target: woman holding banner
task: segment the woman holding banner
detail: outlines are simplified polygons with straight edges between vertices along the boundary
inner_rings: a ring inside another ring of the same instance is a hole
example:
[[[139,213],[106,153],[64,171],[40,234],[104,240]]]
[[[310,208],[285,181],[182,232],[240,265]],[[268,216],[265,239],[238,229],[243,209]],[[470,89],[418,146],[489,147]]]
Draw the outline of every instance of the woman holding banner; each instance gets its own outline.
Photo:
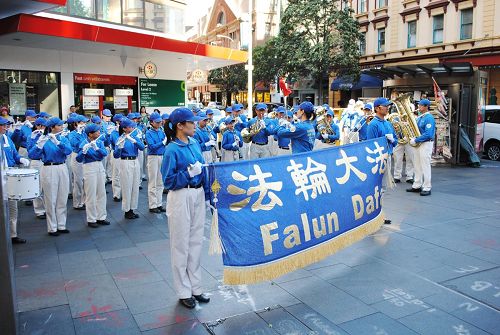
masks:
[[[299,105],[299,109],[297,113],[297,117],[301,121],[292,125],[289,121],[280,118],[280,125],[277,131],[278,138],[291,138],[291,144],[292,154],[311,151],[313,150],[316,134],[312,123],[315,119],[314,106],[311,102],[304,102]]]
[[[200,260],[203,238],[206,209],[205,199],[209,198],[209,185],[206,169],[202,167],[205,162],[198,142],[192,138],[195,132],[195,121],[199,121],[201,117],[195,116],[188,108],[176,108],[169,117],[170,122],[166,124],[165,131],[170,143],[166,146],[161,169],[164,186],[168,191],[166,212],[169,227],[171,246],[171,260],[174,288],[182,305],[190,309],[196,307],[196,302],[207,303],[211,300],[203,293],[201,285],[201,273]]]

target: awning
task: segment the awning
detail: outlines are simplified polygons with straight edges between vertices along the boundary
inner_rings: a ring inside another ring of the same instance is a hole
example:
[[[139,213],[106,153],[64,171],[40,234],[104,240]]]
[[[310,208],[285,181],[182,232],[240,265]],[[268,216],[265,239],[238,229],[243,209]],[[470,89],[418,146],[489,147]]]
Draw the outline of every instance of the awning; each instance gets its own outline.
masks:
[[[457,56],[441,58],[440,61],[444,63],[457,63],[470,62],[473,66],[482,67],[494,67],[500,65],[500,52],[493,52],[495,53],[479,54],[475,55]]]
[[[407,75],[415,77],[416,76],[432,76],[444,74],[473,74],[473,69],[471,63],[443,63],[441,64],[421,64],[411,65],[389,66],[380,66],[363,70],[363,72],[384,80],[393,79],[397,77],[403,78],[403,76]]]
[[[336,78],[332,83],[330,87],[331,91],[340,90],[358,90],[367,87],[373,88],[374,87],[383,87],[383,80],[373,76],[363,73],[360,76],[359,81],[354,83],[347,79],[343,78]]]

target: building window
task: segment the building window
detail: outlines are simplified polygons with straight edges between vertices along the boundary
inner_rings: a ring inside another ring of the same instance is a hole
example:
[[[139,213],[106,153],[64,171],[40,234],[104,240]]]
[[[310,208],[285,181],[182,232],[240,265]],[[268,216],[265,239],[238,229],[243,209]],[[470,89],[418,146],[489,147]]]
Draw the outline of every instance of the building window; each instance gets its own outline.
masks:
[[[437,15],[433,17],[433,44],[443,43],[443,40],[444,18],[444,15],[440,14],[442,15]]]
[[[410,21],[412,22],[408,22],[407,42],[407,46],[408,48],[412,48],[416,47],[416,39],[417,21]]]
[[[121,8],[121,0],[97,0],[96,5],[97,3],[96,12],[97,16],[97,20],[106,21],[116,23],[122,23],[121,18],[122,9]]]
[[[217,17],[217,24],[220,25],[225,25],[226,23],[225,13],[224,12],[220,12]]]
[[[473,16],[473,10],[474,9],[471,8],[467,9],[461,10],[461,19],[460,34],[460,38],[461,40],[470,39],[472,38]]]
[[[358,0],[358,13],[365,13],[367,10],[367,0]]]
[[[388,0],[376,0],[377,2],[377,8],[380,8],[388,6]]]
[[[364,33],[361,33],[359,47],[360,55],[365,55],[366,53],[366,32],[362,32]]]
[[[378,46],[377,50],[379,53],[384,52],[385,52],[385,29],[379,29],[377,30],[378,38]]]

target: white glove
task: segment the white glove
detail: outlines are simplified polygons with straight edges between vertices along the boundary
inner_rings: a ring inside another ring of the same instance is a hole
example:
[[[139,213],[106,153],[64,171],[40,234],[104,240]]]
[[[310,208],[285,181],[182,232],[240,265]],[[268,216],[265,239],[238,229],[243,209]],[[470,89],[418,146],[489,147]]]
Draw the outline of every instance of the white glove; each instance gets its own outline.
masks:
[[[296,128],[292,123],[289,128],[291,132],[295,132]]]
[[[385,136],[390,143],[393,143],[394,141],[394,137],[392,133],[388,133],[390,134],[385,134]]]
[[[119,137],[116,143],[115,144],[115,145],[121,147],[119,148],[123,148],[123,146],[125,141],[125,137],[124,136],[120,136],[122,137]]]
[[[49,140],[49,137],[44,135],[41,135],[36,144],[36,146],[40,149],[42,149],[47,141]]]
[[[216,141],[214,140],[210,140],[206,142],[205,145],[206,146],[214,146],[216,145]]]
[[[50,139],[56,146],[59,145],[60,141],[56,138],[56,135],[52,133],[49,134]]]
[[[412,138],[410,141],[410,145],[415,146],[416,144],[415,138]]]
[[[323,133],[322,135],[321,133],[322,138],[325,140],[329,139],[328,138],[328,134]]]
[[[99,148],[97,144],[97,141],[95,140],[90,143],[93,149],[94,148],[96,150],[100,149]]]
[[[238,146],[238,142],[234,142],[232,145],[233,148],[237,148]]]
[[[84,130],[85,129],[85,125],[78,125],[77,128],[77,132],[81,134]]]
[[[121,149],[123,149],[125,144],[125,142],[123,141],[119,142],[117,142],[116,146]]]
[[[25,125],[31,128],[33,127],[32,123],[28,120],[27,119],[24,123],[24,125]]]
[[[24,124],[18,121],[16,123],[12,125],[12,127],[15,131],[15,129],[20,129],[22,126]]]
[[[85,155],[88,151],[92,146],[92,144],[90,143],[85,144],[82,148],[82,151]]]
[[[201,174],[202,172],[202,165],[198,160],[195,164],[191,164],[188,168],[188,173],[191,178]]]
[[[126,135],[126,139],[127,138],[134,144],[137,142],[132,136],[128,135]]]
[[[107,130],[107,134],[109,134],[109,135],[115,130],[115,126],[108,126]]]
[[[36,130],[32,132],[31,137],[33,139],[35,138],[40,134],[44,132],[41,130]]]
[[[24,167],[28,167],[30,165],[30,161],[27,159],[23,157],[24,158],[20,158],[20,162]]]
[[[163,145],[167,145],[167,138],[166,136],[162,142]]]
[[[265,128],[266,126],[265,121],[264,120],[260,120],[259,123],[262,128]]]
[[[284,119],[280,119],[279,122],[279,126],[283,126],[285,127],[291,123],[288,120]]]

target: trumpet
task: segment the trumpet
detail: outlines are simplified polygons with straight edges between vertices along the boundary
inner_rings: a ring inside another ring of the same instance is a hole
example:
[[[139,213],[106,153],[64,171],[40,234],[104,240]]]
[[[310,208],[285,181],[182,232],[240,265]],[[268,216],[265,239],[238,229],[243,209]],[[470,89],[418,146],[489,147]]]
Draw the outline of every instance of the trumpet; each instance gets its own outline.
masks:
[[[248,143],[250,143],[253,136],[259,133],[262,129],[261,120],[257,119],[255,123],[253,124],[248,128],[246,128],[242,129],[241,134],[243,142]]]
[[[398,137],[398,143],[402,144],[406,144],[410,143],[411,138],[415,138],[420,136],[421,134],[419,129],[414,115],[412,110],[410,106],[411,103],[410,98],[411,93],[407,93],[402,95],[393,101],[395,107],[397,111],[396,113],[392,113],[387,116],[387,120],[392,124],[396,133]],[[417,147],[421,144],[417,143],[413,147]]]

